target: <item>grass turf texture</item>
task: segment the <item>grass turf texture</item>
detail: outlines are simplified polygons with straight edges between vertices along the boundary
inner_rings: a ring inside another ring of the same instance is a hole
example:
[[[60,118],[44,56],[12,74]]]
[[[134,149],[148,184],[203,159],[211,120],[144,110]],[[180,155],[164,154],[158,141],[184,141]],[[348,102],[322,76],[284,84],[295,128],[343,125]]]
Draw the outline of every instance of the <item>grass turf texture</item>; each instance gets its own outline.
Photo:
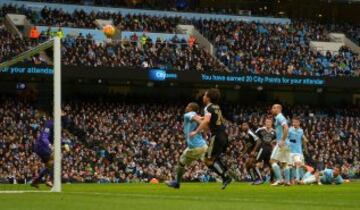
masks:
[[[156,185],[144,184],[75,184],[63,185],[63,193],[45,193],[41,192],[37,193],[28,192],[24,193],[0,194],[0,210],[99,210],[131,210],[135,209],[144,210],[201,210],[242,209],[263,209],[270,210],[274,209],[279,210],[284,209],[289,210],[304,209],[308,210],[313,209],[360,209],[360,182],[356,182],[337,186],[312,186],[272,187],[268,185],[254,186],[244,183],[233,183],[225,190],[220,189],[220,183],[212,183],[208,184],[194,183],[183,184],[179,190],[171,189],[163,184]],[[0,185],[0,190],[32,190],[29,186],[11,185]],[[41,189],[47,189],[43,185]]]

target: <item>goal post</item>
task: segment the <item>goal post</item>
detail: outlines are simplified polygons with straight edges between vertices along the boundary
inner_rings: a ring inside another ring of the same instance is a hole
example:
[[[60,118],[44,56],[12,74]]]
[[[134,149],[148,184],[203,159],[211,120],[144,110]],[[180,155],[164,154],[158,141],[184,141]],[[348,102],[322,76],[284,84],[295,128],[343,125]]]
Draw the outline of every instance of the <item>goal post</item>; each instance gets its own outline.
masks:
[[[52,38],[52,39],[42,43],[31,49],[19,54],[11,59],[7,61],[0,63],[0,70],[4,69],[8,69],[23,61],[30,58],[35,55],[48,49],[53,49],[53,61],[52,59],[53,67],[53,116],[51,117],[54,121],[54,133],[53,140],[54,138],[53,146],[54,162],[53,185],[51,192],[61,192],[62,189],[61,184],[62,177],[61,168],[61,133],[62,129],[61,120],[62,113],[61,108],[61,80],[61,39],[57,37]],[[7,187],[0,187],[0,192],[20,192],[29,191],[30,187],[13,187],[9,186]],[[16,184],[16,180],[14,183],[9,183],[9,185]]]
[[[53,88],[54,105],[53,109],[54,113],[53,112],[54,118],[54,144],[53,142],[54,148],[54,181],[53,185],[52,192],[61,192],[61,42],[59,37],[54,37],[53,43],[54,55]]]

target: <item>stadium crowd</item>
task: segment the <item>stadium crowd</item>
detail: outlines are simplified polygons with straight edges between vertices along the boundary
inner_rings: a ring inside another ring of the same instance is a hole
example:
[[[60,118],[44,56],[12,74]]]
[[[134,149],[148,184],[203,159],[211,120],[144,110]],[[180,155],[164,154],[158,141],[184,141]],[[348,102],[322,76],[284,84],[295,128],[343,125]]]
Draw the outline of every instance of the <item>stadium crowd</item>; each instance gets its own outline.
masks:
[[[48,1],[42,0],[30,0],[28,1],[35,2],[62,3],[66,4],[89,5],[111,7],[131,8],[136,9],[143,9],[167,11],[182,12],[208,13],[213,14],[231,14],[236,15],[253,14],[265,16],[268,16],[270,11],[267,11],[268,7],[264,10],[261,8],[251,8],[251,10],[244,10],[244,6],[242,6],[242,9],[237,7],[224,8],[206,7],[199,7],[199,1],[178,0],[156,1],[151,0],[139,1],[115,0],[100,0],[102,1],[94,0],[96,1],[88,0],[81,1],[73,0],[52,0]]]
[[[18,7],[10,4],[1,6],[0,17],[2,17],[9,13],[23,14],[27,16],[32,23],[36,25],[53,26],[64,27],[87,28],[93,29],[97,28],[95,21],[97,19],[111,19],[118,29],[122,31],[135,31],[152,32],[175,33],[176,26],[180,23],[180,18],[174,17],[154,17],[146,15],[124,15],[120,13],[106,12],[95,12],[87,13],[82,10],[76,10],[72,13],[69,13],[59,8],[54,9],[45,7],[39,12],[25,7]]]
[[[31,48],[31,43],[27,41],[22,40],[21,38],[12,34],[8,32],[1,20],[0,22],[0,38],[1,36],[0,43],[0,62],[6,61],[22,52],[23,52]]]
[[[63,132],[62,141],[70,145],[71,151],[63,153],[63,167],[62,174],[64,182],[97,182],[101,183],[114,182],[148,182],[151,178],[156,178],[161,181],[169,179],[174,173],[173,169],[185,145],[182,127],[184,104],[121,102],[112,102],[74,101],[64,105],[63,109],[67,120],[71,121],[71,126],[83,132]],[[296,115],[301,117],[305,134],[310,140],[306,154],[306,162],[319,170],[339,164],[343,167],[344,176],[352,178],[359,177],[359,161],[360,125],[359,110],[354,108],[324,109],[311,108],[307,106],[286,106],[285,114],[289,117]],[[0,181],[13,181],[15,176],[17,182],[29,181],[40,165],[38,157],[32,153],[32,145],[37,137],[42,126],[47,118],[45,114],[28,103],[12,98],[2,98],[0,105]],[[253,129],[262,126],[265,118],[268,114],[268,107],[264,105],[246,106],[233,105],[226,107],[228,119],[227,131],[231,140],[227,155],[228,163],[238,180],[249,180],[244,164],[246,157],[241,152],[244,146],[241,136],[240,123],[245,121],[250,123]],[[206,168],[201,162],[191,167],[183,177],[189,181],[214,181],[215,175]]]
[[[324,25],[312,22],[293,21],[288,25],[239,22],[218,20],[190,20],[178,17],[152,17],[145,15],[125,15],[107,12],[87,13],[78,9],[71,14],[59,9],[42,8],[40,14],[25,7],[17,7],[10,5],[4,5],[0,11],[0,16],[10,12],[26,14],[32,22],[41,25],[96,28],[94,21],[96,18],[113,19],[115,25],[121,30],[152,32],[174,33],[177,23],[192,24],[216,46],[216,56],[222,62],[218,61],[202,49],[197,46],[193,48],[186,45],[187,40],[179,40],[179,45],[161,43],[161,40],[155,44],[148,42],[145,46],[139,38],[140,45],[123,44],[112,44],[108,43],[95,45],[93,40],[81,41],[65,40],[66,49],[64,63],[68,65],[105,66],[134,66],[149,67],[161,65],[173,65],[172,69],[182,70],[221,71],[228,69],[235,73],[291,75],[334,76],[360,76],[360,56],[344,46],[337,52],[315,52],[310,49],[310,40],[327,41],[329,32],[346,31],[355,39],[359,38],[359,28],[355,25]],[[223,67],[221,63],[225,64],[227,68]]]
[[[212,42],[214,43],[217,50],[216,56],[234,72],[238,72],[256,74],[271,74],[308,75],[321,76],[325,75],[330,76],[359,75],[360,67],[360,59],[359,55],[352,52],[347,47],[342,47],[338,53],[328,52],[324,54],[312,51],[310,47],[310,41],[328,41],[328,37],[329,29],[324,25],[308,22],[306,23],[293,21],[290,25],[286,25],[268,24],[210,20],[200,20],[195,23],[196,27]]]
[[[208,53],[203,49],[200,48],[196,42],[190,43],[183,39],[181,40],[175,36],[170,41],[163,41],[158,39],[154,42],[144,34],[140,37],[133,36],[128,40],[124,40],[121,42],[97,43],[92,39],[87,39],[82,36],[79,36],[75,38],[68,37],[63,42],[64,44],[62,49],[63,57],[63,63],[66,65],[102,67],[138,67],[142,68],[161,67],[166,69],[184,71],[194,70],[201,71],[224,71],[225,67]]]

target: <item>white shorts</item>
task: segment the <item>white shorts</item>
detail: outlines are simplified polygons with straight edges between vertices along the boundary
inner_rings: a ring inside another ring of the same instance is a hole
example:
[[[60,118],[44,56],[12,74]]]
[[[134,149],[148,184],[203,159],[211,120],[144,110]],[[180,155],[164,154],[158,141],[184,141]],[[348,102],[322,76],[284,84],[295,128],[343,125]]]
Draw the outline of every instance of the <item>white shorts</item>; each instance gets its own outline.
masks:
[[[312,184],[317,182],[316,176],[311,174],[308,175],[302,179],[303,183],[306,184]]]
[[[295,153],[290,153],[290,162],[287,163],[290,165],[295,165],[296,162],[301,162],[301,165],[304,165],[304,158],[303,154]]]
[[[290,161],[290,151],[287,145],[283,146],[285,147],[280,148],[279,145],[276,145],[273,150],[271,155],[271,159],[276,160],[282,163],[289,163]]]
[[[180,161],[183,165],[187,166],[191,165],[192,162],[198,160],[203,160],[208,149],[208,146],[206,145],[202,146],[204,147],[192,148],[193,149],[187,148],[185,149],[180,157]]]

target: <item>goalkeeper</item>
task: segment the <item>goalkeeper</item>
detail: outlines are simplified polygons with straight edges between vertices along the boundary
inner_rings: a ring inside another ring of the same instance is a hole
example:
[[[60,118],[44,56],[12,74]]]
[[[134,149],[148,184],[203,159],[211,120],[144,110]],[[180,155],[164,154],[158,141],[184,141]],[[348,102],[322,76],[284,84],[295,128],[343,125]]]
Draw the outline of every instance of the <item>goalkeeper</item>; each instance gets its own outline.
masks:
[[[52,120],[48,120],[45,124],[44,128],[41,131],[40,135],[35,142],[33,150],[39,157],[43,163],[44,163],[45,167],[41,169],[39,173],[32,181],[31,186],[39,189],[39,185],[44,176],[49,176],[49,178],[46,182],[47,187],[51,187],[54,185],[52,184],[53,172],[54,159],[53,152],[53,146],[54,123]],[[69,145],[68,144],[64,144],[64,148],[68,153],[69,149]]]

